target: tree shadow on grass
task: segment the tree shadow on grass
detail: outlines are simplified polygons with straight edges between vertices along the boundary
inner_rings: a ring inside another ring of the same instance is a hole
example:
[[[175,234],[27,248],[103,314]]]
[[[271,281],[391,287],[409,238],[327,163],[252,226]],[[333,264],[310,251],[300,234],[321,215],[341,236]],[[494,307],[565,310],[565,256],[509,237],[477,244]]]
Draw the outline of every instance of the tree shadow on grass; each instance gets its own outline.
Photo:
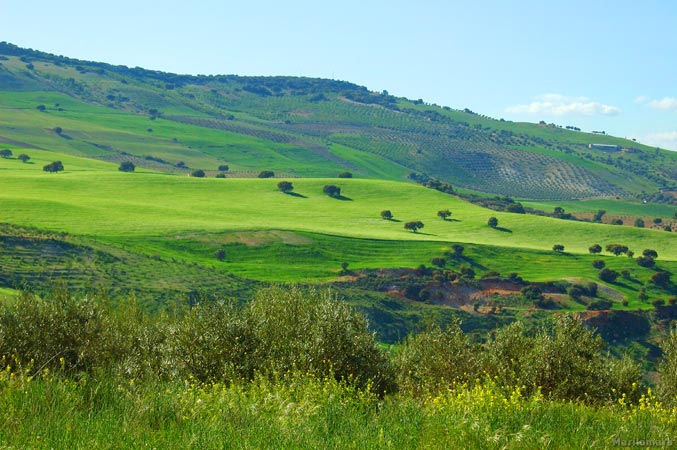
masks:
[[[456,258],[457,262],[458,261],[464,262],[470,265],[471,267],[480,269],[481,270],[487,270],[489,269],[485,266],[477,262],[472,258],[464,255],[460,258]]]
[[[438,236],[436,235],[431,233],[427,233],[419,231],[418,231],[414,233],[413,232],[411,233],[415,235],[432,236]]]
[[[399,223],[402,221],[398,219],[390,218],[392,219],[384,219],[390,222],[394,222]]]
[[[496,227],[493,229],[495,229],[501,232],[508,233],[512,233],[512,230],[502,227]]]
[[[299,198],[306,198],[308,197],[304,195],[299,193],[293,192],[286,192],[287,195]]]
[[[337,196],[333,196],[332,198],[343,201],[354,201],[351,198],[343,196],[344,195],[341,195]]]

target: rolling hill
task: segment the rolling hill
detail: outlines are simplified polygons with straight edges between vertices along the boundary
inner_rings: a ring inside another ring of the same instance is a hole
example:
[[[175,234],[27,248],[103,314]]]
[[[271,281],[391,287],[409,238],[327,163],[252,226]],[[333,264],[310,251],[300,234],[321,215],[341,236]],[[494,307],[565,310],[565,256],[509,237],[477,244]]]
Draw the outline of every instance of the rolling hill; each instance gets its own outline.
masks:
[[[171,304],[176,298],[231,297],[247,300],[258,287],[278,283],[329,284],[368,314],[381,339],[394,342],[431,317],[439,321],[461,314],[469,330],[485,331],[521,316],[539,318],[549,309],[581,312],[590,309],[653,312],[652,300],[677,297],[677,286],[668,278],[677,268],[674,201],[670,194],[677,178],[677,154],[610,136],[584,133],[549,124],[516,123],[380,93],[343,81],[287,77],[189,76],[76,60],[0,43],[0,148],[9,151],[0,161],[0,297],[15,296],[14,288],[42,290],[57,281],[81,292],[97,288],[117,297],[133,293],[150,311]],[[602,209],[624,217],[627,226],[634,217],[659,218],[654,227],[619,226],[492,210],[470,203],[454,193],[505,200],[506,195],[544,211],[558,206],[587,215]],[[637,265],[637,258],[589,253],[592,244],[626,246],[639,257],[645,248],[659,255],[650,267]],[[599,280],[600,264],[615,272],[618,279],[604,282]],[[571,288],[584,289],[594,282],[600,289],[588,295],[570,295]],[[47,174],[42,167],[59,160],[66,170]],[[403,227],[408,221],[422,221],[425,227],[414,234]],[[328,184],[341,188],[341,196],[331,197],[322,192]],[[285,194],[278,189],[279,180],[293,182],[294,191]],[[134,163],[133,174],[117,170],[122,162]],[[437,191],[413,182],[428,179],[427,187],[455,186]],[[450,220],[442,220],[436,212],[450,209]],[[392,221],[380,217],[383,210],[392,211]],[[273,178],[258,178],[262,171],[273,171]],[[490,216],[498,218],[498,227],[488,226]],[[668,280],[655,282],[656,275],[667,274]],[[206,177],[189,176],[199,168]]]
[[[649,195],[674,186],[677,178],[677,155],[610,136],[573,131],[551,124],[530,124],[491,119],[468,110],[458,110],[395,97],[346,82],[332,80],[286,77],[188,76],[77,60],[24,49],[3,42],[0,46],[0,88],[3,92],[0,113],[0,141],[116,162],[127,158],[144,167],[166,171],[177,171],[176,164],[182,161],[187,167],[214,170],[220,164],[227,163],[233,172],[247,176],[265,168],[287,176],[326,177],[347,170],[359,177],[404,180],[412,171],[476,191],[537,200],[558,200]],[[589,148],[590,144],[615,145],[615,150]],[[57,127],[64,130],[62,134],[52,132]]]

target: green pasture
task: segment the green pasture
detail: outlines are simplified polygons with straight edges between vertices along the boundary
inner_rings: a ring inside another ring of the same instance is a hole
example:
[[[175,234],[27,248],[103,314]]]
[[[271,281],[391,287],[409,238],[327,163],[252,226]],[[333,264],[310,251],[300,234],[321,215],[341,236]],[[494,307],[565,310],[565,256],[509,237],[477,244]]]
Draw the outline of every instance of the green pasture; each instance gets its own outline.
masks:
[[[114,170],[74,171],[65,162],[66,172],[51,174],[35,170],[7,170],[0,180],[1,221],[101,238],[167,236],[193,232],[217,232],[263,230],[289,230],[359,238],[402,241],[457,242],[542,250],[550,250],[554,244],[563,244],[567,253],[586,254],[590,244],[622,243],[637,251],[647,248],[656,249],[663,260],[677,260],[677,235],[659,231],[559,220],[551,218],[495,212],[468,203],[449,195],[407,183],[375,180],[343,179],[294,179],[294,196],[277,191],[277,179],[199,179],[183,176],[154,173],[120,173]],[[323,185],[334,184],[342,189],[342,199],[331,198],[322,193]],[[421,220],[426,227],[417,234],[404,230],[404,222]],[[17,160],[4,160],[1,167],[24,168],[24,164]],[[435,213],[442,209],[452,210],[451,220],[440,220]],[[498,217],[500,227],[493,229],[486,225],[490,216]],[[380,210],[392,210],[394,220],[381,220]]]

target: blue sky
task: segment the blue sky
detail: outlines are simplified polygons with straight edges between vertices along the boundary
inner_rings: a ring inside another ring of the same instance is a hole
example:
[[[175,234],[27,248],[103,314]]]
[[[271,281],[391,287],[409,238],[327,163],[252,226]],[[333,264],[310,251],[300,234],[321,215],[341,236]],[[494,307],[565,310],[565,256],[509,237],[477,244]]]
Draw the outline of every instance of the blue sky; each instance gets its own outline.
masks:
[[[158,2],[121,0],[114,2],[64,0],[59,2],[0,0],[0,39],[19,45],[77,58],[190,74],[297,75],[349,80],[375,90],[456,108],[467,108],[497,118],[578,126],[585,130],[599,130],[677,151],[677,9],[677,2],[649,0],[641,1],[455,1],[345,0],[333,2],[291,0],[234,2],[205,0],[194,5],[184,1],[169,0]]]

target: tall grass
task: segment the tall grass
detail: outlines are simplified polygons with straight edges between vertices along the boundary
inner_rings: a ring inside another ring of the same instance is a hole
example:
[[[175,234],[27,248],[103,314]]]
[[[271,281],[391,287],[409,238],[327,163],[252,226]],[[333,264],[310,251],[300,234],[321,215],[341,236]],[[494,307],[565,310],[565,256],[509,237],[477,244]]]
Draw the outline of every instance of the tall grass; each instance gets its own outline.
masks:
[[[193,380],[175,381],[141,381],[106,374],[77,380],[54,376],[47,372],[36,378],[5,370],[0,375],[0,445],[11,448],[158,448],[173,449],[200,448],[346,448],[363,449],[386,448],[466,448],[478,449],[607,448],[649,441],[668,444],[677,434],[677,410],[663,407],[649,396],[633,407],[618,403],[603,407],[593,407],[571,402],[548,400],[537,394],[525,396],[518,387],[506,393],[490,382],[476,386],[459,385],[437,395],[420,398],[404,394],[392,394],[381,400],[375,395],[329,378],[298,374],[284,381],[261,378],[245,383],[199,383]]]

